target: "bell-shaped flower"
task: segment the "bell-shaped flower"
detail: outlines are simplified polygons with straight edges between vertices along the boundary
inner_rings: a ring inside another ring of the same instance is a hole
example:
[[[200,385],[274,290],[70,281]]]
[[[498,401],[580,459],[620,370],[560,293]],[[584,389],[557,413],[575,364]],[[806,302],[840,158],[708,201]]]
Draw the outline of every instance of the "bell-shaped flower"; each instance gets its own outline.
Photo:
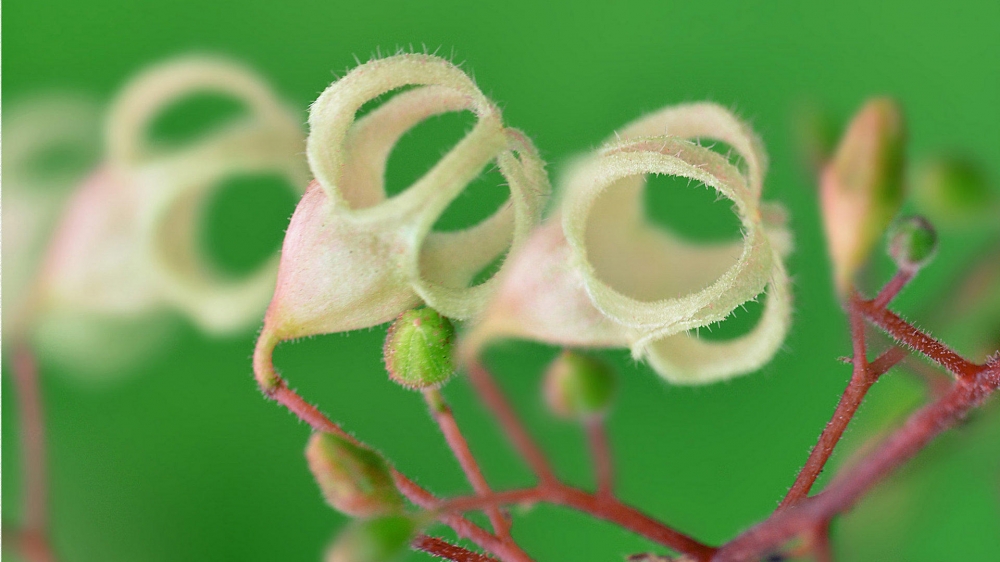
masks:
[[[86,171],[80,167],[86,165],[100,136],[99,109],[91,102],[66,96],[48,95],[15,106],[8,110],[3,120],[2,213],[3,297],[3,333],[8,342],[26,338],[38,299],[36,277],[62,208]]]
[[[470,319],[482,309],[497,286],[497,276],[470,287],[475,275],[512,247],[517,247],[537,224],[549,186],[543,163],[526,135],[503,125],[500,110],[480,91],[470,77],[449,62],[433,56],[407,54],[371,61],[356,68],[326,89],[311,107],[307,155],[315,178],[294,213],[284,241],[277,285],[255,353],[254,365],[258,380],[267,392],[278,382],[271,359],[274,347],[282,340],[369,327],[390,321],[404,311],[424,302],[449,318]],[[388,198],[383,182],[388,156],[402,135],[421,122],[439,113],[469,111],[478,118],[473,129],[406,191]],[[443,212],[490,163],[494,161],[509,186],[510,200],[489,217],[466,230],[434,233],[433,226]],[[416,86],[398,94],[357,120],[357,113],[364,103],[405,86]]]
[[[175,309],[212,334],[248,327],[260,314],[274,285],[277,266],[276,256],[246,279],[229,280],[214,270],[198,248],[198,223],[210,194],[228,177],[237,174],[278,173],[294,186],[303,186],[309,174],[302,156],[303,136],[295,113],[278,100],[267,85],[246,68],[225,60],[198,57],[179,59],[149,69],[130,82],[111,107],[106,121],[104,161],[71,196],[54,234],[38,280],[38,311],[49,333],[86,333],[88,323],[111,319],[136,321]],[[186,146],[167,149],[151,146],[147,132],[150,121],[175,100],[204,91],[233,97],[247,106],[246,114],[212,130]]]
[[[789,281],[781,259],[791,244],[780,208],[760,201],[766,157],[754,133],[727,110],[708,102],[667,108],[630,124],[607,144],[575,165],[560,188],[558,209],[510,261],[509,268],[493,301],[460,345],[464,361],[472,360],[485,344],[499,337],[519,337],[570,347],[629,347],[636,358],[647,360],[655,370],[671,382],[687,384],[706,383],[755,370],[770,359],[782,343],[790,321]],[[648,174],[684,177],[706,185],[731,202],[742,226],[742,239],[731,243],[693,243],[649,222],[644,214],[643,192]],[[690,331],[722,321],[741,305],[767,292],[762,318],[749,334],[721,342],[701,339]],[[722,155],[697,144],[692,139],[724,141],[743,158],[743,171]]]

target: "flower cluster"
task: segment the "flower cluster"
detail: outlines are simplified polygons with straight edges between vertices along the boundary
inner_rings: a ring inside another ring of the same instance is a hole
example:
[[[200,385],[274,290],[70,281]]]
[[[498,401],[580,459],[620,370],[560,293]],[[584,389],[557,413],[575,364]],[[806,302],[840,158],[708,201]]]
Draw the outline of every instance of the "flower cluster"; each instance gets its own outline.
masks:
[[[330,86],[312,105],[307,152],[315,178],[296,210],[284,242],[278,281],[255,356],[255,372],[265,392],[279,384],[271,359],[274,347],[282,340],[378,325],[421,303],[471,325],[463,336],[462,357],[471,358],[488,342],[500,337],[521,337],[564,346],[627,347],[673,383],[703,383],[753,371],[769,360],[783,341],[790,319],[789,280],[781,261],[791,247],[780,206],[761,202],[766,158],[760,143],[748,126],[719,105],[704,103],[669,107],[626,126],[615,139],[579,161],[561,184],[555,211],[539,225],[549,187],[543,164],[525,134],[505,126],[499,110],[460,69],[442,59],[425,55],[400,55],[363,64]],[[731,201],[741,223],[743,240],[722,244],[694,244],[646,220],[641,203],[646,175],[678,175],[704,184]],[[477,125],[424,176],[402,194],[387,199],[383,188],[386,158],[403,133],[431,115],[464,109],[477,115]],[[432,232],[432,226],[450,202],[494,159],[510,186],[510,202],[479,225],[454,233]],[[763,319],[748,335],[725,342],[707,342],[689,332],[725,319],[734,309],[766,292]],[[507,250],[507,257],[497,274],[480,285],[468,286],[475,273]],[[358,120],[355,115],[364,103],[404,86],[419,86],[399,94]],[[721,141],[733,147],[744,163],[741,168],[722,155],[698,144],[703,140]]]

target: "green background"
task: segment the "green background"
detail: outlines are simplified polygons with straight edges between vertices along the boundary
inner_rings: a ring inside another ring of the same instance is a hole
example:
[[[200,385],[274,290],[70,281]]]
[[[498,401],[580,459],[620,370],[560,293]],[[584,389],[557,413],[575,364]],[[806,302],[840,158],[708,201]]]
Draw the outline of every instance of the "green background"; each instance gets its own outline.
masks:
[[[916,158],[944,148],[962,150],[985,162],[996,179],[1000,160],[1000,3],[647,2],[643,3],[443,2],[140,2],[16,0],[3,3],[3,106],[9,111],[43,91],[77,91],[106,104],[128,77],[146,65],[182,52],[222,52],[249,63],[302,113],[332,79],[371,53],[424,44],[467,65],[484,91],[503,106],[506,122],[531,134],[556,176],[568,157],[591,148],[628,120],[667,104],[708,98],[735,109],[755,125],[773,158],[764,194],[789,206],[798,246],[790,262],[796,297],[795,327],[782,352],[759,373],[708,387],[671,387],[621,352],[606,353],[619,368],[623,385],[610,424],[624,498],[709,543],[721,542],[769,513],[786,490],[835,404],[850,371],[835,358],[850,353],[843,319],[834,300],[820,230],[814,184],[799,164],[792,124],[795,107],[811,101],[844,118],[870,94],[897,96],[906,109]],[[309,430],[257,392],[249,370],[254,331],[212,340],[185,323],[162,348],[112,382],[97,383],[43,359],[43,388],[48,422],[54,545],[64,561],[315,560],[345,519],[323,504],[301,455]],[[940,442],[835,527],[837,548],[845,560],[1000,560],[1000,424],[994,409]],[[417,396],[391,384],[381,370],[380,347],[385,327],[283,345],[275,359],[295,387],[425,485],[441,495],[466,491],[465,482]],[[249,194],[229,189],[215,203],[216,218],[202,236],[224,266],[243,270],[277,244],[295,200],[253,182]],[[576,428],[551,419],[541,406],[538,374],[556,350],[532,344],[509,344],[490,353],[490,363],[568,479],[584,485],[590,481],[582,439]],[[515,535],[538,560],[603,561],[652,548],[642,539],[558,508],[539,507],[516,518]],[[490,480],[499,488],[531,481],[461,379],[445,388]],[[732,214],[703,188],[653,192],[651,213],[693,237],[714,238],[737,232]],[[920,385],[900,372],[880,382],[847,439],[850,449],[922,401]],[[898,303],[903,312],[934,301],[946,288],[949,276],[984,244],[982,235],[944,232],[940,257]],[[9,377],[3,376],[3,515],[5,523],[19,517],[21,483],[15,397]],[[403,186],[438,156],[464,123],[442,120],[390,161],[390,184]],[[486,189],[481,200],[472,192],[459,202],[467,212],[484,214],[497,199]],[[753,318],[752,308],[727,329],[736,330]]]

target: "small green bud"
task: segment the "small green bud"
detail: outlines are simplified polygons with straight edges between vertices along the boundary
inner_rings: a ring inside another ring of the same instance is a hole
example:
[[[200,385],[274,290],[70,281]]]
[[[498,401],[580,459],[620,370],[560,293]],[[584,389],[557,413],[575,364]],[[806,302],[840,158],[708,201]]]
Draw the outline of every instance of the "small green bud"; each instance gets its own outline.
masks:
[[[890,230],[888,252],[901,270],[916,270],[924,266],[934,255],[937,245],[937,235],[931,224],[924,218],[920,216],[907,216],[897,221]]]
[[[431,308],[422,308],[407,311],[400,315],[389,329],[384,346],[384,360],[391,379],[408,388],[419,390],[439,387],[449,379],[454,373],[453,347],[455,336],[454,328],[450,321]]]
[[[931,218],[936,224],[962,226],[972,224],[982,224],[992,211],[994,220],[1000,210],[1000,202],[991,191],[986,173],[975,161],[961,156],[939,156],[924,163],[918,168],[914,182],[914,198],[922,212]]]
[[[409,545],[419,529],[413,518],[402,515],[392,515],[374,519],[354,522],[342,531],[328,550],[325,557],[325,562],[388,562],[401,559],[409,549]]]
[[[395,485],[386,462],[375,452],[355,444],[337,435],[317,432],[313,434],[306,449],[308,464],[327,502],[337,510],[354,517],[370,517],[402,511],[404,500]]]
[[[565,350],[550,365],[544,377],[543,389],[546,402],[552,411],[562,417],[572,419],[581,419],[602,414],[609,406],[615,391],[615,376],[611,367],[596,357]]]
[[[904,198],[903,177],[905,138],[905,130],[902,112],[896,103],[889,99],[881,98],[868,101],[851,121],[832,160],[823,172],[821,180],[821,206],[829,249],[834,269],[835,283],[839,293],[845,294],[853,283],[856,273],[867,261],[873,248],[901,207]]]

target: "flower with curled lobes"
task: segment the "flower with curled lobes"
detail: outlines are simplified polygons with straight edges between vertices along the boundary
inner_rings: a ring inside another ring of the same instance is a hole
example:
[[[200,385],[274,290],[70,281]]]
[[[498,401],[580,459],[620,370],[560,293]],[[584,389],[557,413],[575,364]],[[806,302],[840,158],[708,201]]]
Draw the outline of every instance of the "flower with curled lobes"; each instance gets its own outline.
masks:
[[[85,170],[76,168],[73,157],[97,157],[91,150],[100,137],[99,107],[90,101],[63,95],[49,94],[15,106],[7,111],[3,121],[4,145],[2,175],[3,194],[2,209],[3,300],[2,307],[4,336],[9,340],[23,340],[32,325],[37,288],[35,283],[42,260],[61,212]],[[62,155],[61,162],[46,162],[46,155]]]
[[[277,284],[254,355],[254,372],[264,392],[271,393],[281,384],[272,362],[273,349],[283,340],[374,326],[390,320],[423,302],[451,319],[471,319],[481,310],[497,286],[497,276],[471,287],[473,277],[509,248],[517,248],[538,222],[549,187],[543,163],[526,135],[504,126],[500,110],[479,90],[471,78],[450,62],[430,55],[405,54],[371,61],[354,69],[325,90],[311,107],[306,153],[315,178],[294,213],[284,241]],[[389,154],[403,133],[436,114],[470,110],[477,118],[476,126],[437,163],[403,193],[389,198],[385,193],[384,176]],[[510,201],[476,226],[454,232],[431,232],[443,210],[494,160],[510,188]],[[358,120],[357,111],[369,100],[407,86],[416,86],[396,95]]]
[[[659,374],[674,383],[699,385],[759,369],[779,349],[790,323],[790,283],[781,258],[792,246],[780,206],[760,202],[766,155],[751,129],[722,107],[707,102],[668,107],[628,125],[619,135],[572,168],[561,188],[558,209],[511,260],[511,264],[494,299],[461,344],[462,361],[473,361],[483,346],[497,337],[521,337],[569,347],[629,347],[636,358],[646,359]],[[733,243],[698,244],[689,242],[645,220],[642,195],[648,173],[684,177],[704,184],[731,201],[741,222],[743,239]],[[688,332],[723,320],[738,307],[767,292],[762,318],[749,333],[728,341],[706,341]],[[743,172],[723,156],[696,143],[691,139],[712,139],[728,144],[744,159]]]
[[[309,177],[302,153],[303,135],[297,118],[252,71],[228,60],[204,57],[185,57],[154,66],[132,80],[112,104],[105,125],[105,161],[70,196],[49,246],[38,279],[37,311],[44,334],[52,325],[59,335],[90,333],[86,327],[110,319],[136,321],[171,310],[179,311],[209,333],[222,333],[246,327],[260,314],[275,283],[277,256],[244,279],[230,280],[213,271],[197,246],[197,226],[209,195],[226,178],[235,174],[280,173],[291,185],[301,186]],[[175,100],[198,92],[217,92],[245,103],[246,114],[216,128],[188,144],[176,148],[152,147],[145,132],[151,120]]]

